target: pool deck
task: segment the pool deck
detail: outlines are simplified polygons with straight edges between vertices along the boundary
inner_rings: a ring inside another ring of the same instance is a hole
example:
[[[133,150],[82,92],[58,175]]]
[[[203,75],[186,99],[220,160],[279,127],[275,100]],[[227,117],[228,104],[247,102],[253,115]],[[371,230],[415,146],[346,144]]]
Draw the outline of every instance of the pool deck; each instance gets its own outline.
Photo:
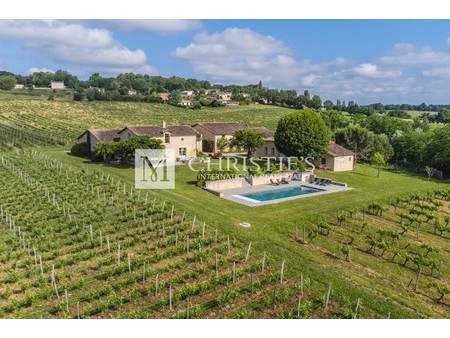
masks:
[[[352,188],[333,184],[326,186],[317,185],[299,181],[290,181],[289,184],[272,185],[270,184],[266,185],[250,186],[240,188],[225,190],[222,191],[222,197],[229,200],[251,207],[255,207],[264,205],[273,204],[304,198],[310,198],[316,196],[351,190]],[[240,195],[246,194],[267,191],[300,187],[300,186],[313,188],[322,190],[314,193],[289,197],[266,201],[258,201]]]

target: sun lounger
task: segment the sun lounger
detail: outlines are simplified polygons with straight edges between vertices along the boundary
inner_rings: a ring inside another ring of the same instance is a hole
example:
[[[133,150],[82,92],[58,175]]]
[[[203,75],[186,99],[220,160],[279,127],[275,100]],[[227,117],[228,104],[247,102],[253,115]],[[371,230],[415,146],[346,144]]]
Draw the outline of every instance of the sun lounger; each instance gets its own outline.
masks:
[[[282,177],[284,178],[281,178],[281,183],[284,184],[289,184],[289,183],[286,178]]]
[[[277,182],[274,182],[273,179],[270,179],[271,184],[275,185],[279,185],[281,183]]]

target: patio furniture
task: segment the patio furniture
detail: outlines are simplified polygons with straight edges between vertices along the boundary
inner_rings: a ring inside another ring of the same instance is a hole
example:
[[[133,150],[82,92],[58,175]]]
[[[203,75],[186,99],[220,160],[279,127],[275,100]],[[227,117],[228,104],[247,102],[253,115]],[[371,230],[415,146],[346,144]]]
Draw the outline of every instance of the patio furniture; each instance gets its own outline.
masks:
[[[277,182],[274,182],[273,179],[270,179],[271,184],[274,185],[278,185],[281,183]]]
[[[285,177],[284,177],[282,178],[281,179],[281,183],[284,184],[289,184],[289,183]]]

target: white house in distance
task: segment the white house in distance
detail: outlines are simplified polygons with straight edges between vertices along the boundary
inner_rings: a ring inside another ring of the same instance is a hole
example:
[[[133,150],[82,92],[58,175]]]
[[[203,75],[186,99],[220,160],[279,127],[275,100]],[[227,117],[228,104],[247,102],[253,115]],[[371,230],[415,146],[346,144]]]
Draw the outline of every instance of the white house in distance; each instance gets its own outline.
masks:
[[[192,126],[196,131],[202,135],[203,142],[202,147],[203,151],[208,152],[219,152],[219,148],[217,146],[217,142],[222,136],[228,139],[231,139],[234,133],[239,130],[246,129],[245,125],[235,122],[203,122],[201,123],[197,123]]]
[[[182,100],[180,103],[181,106],[184,107],[190,107],[192,106],[192,102],[189,100]]]
[[[18,90],[25,89],[25,85],[23,84],[16,84],[14,88],[16,90]]]
[[[189,97],[193,96],[194,92],[195,91],[189,90],[183,90],[185,91],[181,91],[180,95],[183,97]]]
[[[54,90],[62,90],[66,88],[64,84],[64,82],[52,81],[51,84],[51,89]]]
[[[175,150],[175,154],[178,159],[185,157],[196,157],[197,151],[201,151],[202,139],[202,135],[188,125],[181,125],[167,126],[164,121],[161,126],[129,126],[119,131],[118,135],[119,135],[121,141],[123,141],[136,136],[149,136],[162,141],[165,149],[171,149]]]
[[[116,142],[120,141],[120,137],[118,133],[123,129],[88,129],[76,139],[78,143],[87,143],[89,150],[93,153],[95,149],[97,143]]]

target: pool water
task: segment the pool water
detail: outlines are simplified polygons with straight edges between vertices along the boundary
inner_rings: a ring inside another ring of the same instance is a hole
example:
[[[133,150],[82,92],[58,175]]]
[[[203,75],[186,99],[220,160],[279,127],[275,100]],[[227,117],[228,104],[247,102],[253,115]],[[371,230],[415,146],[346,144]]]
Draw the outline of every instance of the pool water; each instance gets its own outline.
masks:
[[[274,200],[286,198],[296,196],[311,194],[324,191],[324,190],[307,187],[301,186],[303,187],[296,187],[266,191],[257,192],[253,193],[238,195],[243,197],[261,202]]]

